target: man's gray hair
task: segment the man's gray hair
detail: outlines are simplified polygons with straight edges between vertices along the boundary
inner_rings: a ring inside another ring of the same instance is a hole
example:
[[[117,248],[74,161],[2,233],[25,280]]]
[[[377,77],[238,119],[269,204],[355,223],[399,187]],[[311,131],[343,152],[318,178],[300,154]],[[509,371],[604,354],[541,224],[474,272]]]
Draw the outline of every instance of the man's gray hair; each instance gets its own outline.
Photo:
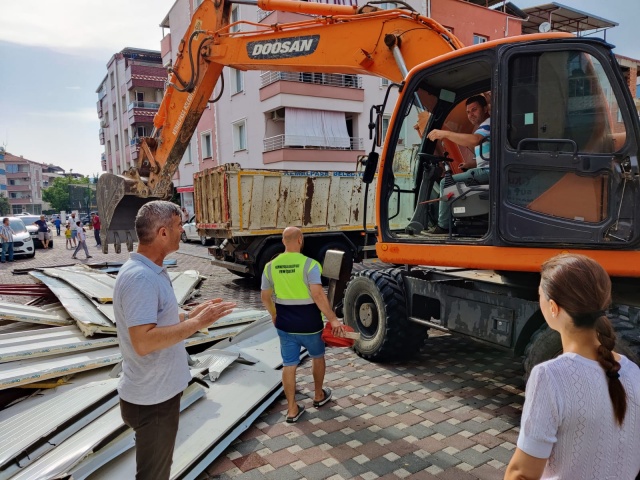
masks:
[[[181,218],[180,208],[175,204],[171,202],[160,200],[156,200],[145,204],[138,211],[135,221],[135,227],[139,243],[144,244],[152,243],[159,229],[163,227],[171,227],[171,223],[174,216]]]

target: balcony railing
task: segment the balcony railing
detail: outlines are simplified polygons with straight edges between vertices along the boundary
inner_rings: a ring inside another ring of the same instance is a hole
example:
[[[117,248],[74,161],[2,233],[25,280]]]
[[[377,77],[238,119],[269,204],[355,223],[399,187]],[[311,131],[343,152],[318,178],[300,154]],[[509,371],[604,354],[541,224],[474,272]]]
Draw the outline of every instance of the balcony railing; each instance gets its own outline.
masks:
[[[105,117],[103,117],[100,121],[100,127],[105,128],[109,126],[109,122],[107,118]]]
[[[136,102],[131,102],[128,106],[128,111],[129,111],[135,108],[153,109],[157,110],[159,108],[160,104],[161,103],[151,102],[142,102],[134,101]]]
[[[263,153],[271,151],[278,150],[285,148],[303,149],[344,150],[363,150],[363,139],[355,137],[348,138],[303,136],[295,135],[285,135],[283,134],[272,137],[265,138],[263,141]],[[313,145],[300,145],[302,144],[315,144]],[[347,147],[347,141],[349,144]]]
[[[362,89],[362,78],[357,75],[333,74],[286,72],[270,71],[261,73],[261,88],[279,81],[288,81],[330,86],[338,87]]]

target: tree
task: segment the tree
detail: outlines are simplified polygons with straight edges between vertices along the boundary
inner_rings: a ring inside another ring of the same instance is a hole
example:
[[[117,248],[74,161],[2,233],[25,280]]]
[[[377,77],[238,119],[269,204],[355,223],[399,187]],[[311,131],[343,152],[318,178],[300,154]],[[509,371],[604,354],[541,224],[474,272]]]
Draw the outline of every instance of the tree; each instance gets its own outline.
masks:
[[[51,205],[51,208],[56,211],[69,210],[71,206],[70,203],[70,190],[69,185],[88,185],[88,177],[76,178],[69,176],[55,178],[49,187],[43,190],[43,200]]]
[[[10,204],[8,199],[4,194],[0,193],[0,215],[5,216],[10,214],[11,213],[11,209]]]

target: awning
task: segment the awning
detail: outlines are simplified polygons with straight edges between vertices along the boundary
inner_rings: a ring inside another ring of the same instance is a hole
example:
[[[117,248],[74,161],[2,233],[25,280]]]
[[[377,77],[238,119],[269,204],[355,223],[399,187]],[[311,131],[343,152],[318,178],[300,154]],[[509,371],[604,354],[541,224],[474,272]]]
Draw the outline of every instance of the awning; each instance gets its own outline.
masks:
[[[522,23],[522,32],[526,34],[534,33],[538,33],[541,23],[551,23],[551,31],[560,32],[576,33],[579,36],[581,32],[590,31],[599,31],[618,26],[618,23],[554,2],[550,3],[544,4],[533,7],[522,9],[528,16],[528,20]]]
[[[188,186],[184,187],[177,187],[176,189],[178,193],[190,193],[194,192],[194,187],[192,186]]]

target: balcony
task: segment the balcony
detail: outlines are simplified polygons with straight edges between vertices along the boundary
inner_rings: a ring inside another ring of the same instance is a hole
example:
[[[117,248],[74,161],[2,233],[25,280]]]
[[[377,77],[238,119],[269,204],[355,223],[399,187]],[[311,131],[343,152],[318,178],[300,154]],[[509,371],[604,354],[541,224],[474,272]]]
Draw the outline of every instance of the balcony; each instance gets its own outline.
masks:
[[[104,145],[105,143],[105,136],[104,129],[100,129],[99,132],[99,137],[100,145]]]
[[[160,104],[155,102],[139,102],[132,102],[128,105],[129,125],[140,124],[138,123],[152,124],[155,115],[159,108]]]
[[[127,90],[130,90],[137,87],[145,87],[157,89],[164,89],[167,78],[167,73],[161,64],[157,63],[144,62],[140,61],[131,61],[131,62],[125,72],[125,78]]]
[[[23,180],[28,182],[29,180],[29,171],[23,171],[12,173],[11,173],[7,171],[6,174],[6,178],[9,179],[18,179]]]
[[[362,77],[355,75],[335,74],[286,72],[270,71],[261,73],[261,82],[260,89],[278,81],[285,81],[298,82],[317,85],[321,85],[337,87],[362,89]]]
[[[107,117],[103,117],[100,121],[100,127],[105,128],[109,127],[109,122]]]
[[[272,137],[268,137],[263,140],[263,153],[286,148],[296,149],[327,150],[363,150],[363,139],[354,137],[349,138],[325,137],[302,137],[298,135],[286,135],[282,134]],[[305,146],[299,144],[317,144],[313,146]],[[345,146],[348,139],[349,146]]]
[[[97,105],[97,110],[98,116],[101,120],[103,117],[103,111],[102,102],[100,101],[98,101],[96,107]]]
[[[31,190],[31,185],[27,184],[25,185],[7,185],[7,191],[10,192],[30,192]]]

